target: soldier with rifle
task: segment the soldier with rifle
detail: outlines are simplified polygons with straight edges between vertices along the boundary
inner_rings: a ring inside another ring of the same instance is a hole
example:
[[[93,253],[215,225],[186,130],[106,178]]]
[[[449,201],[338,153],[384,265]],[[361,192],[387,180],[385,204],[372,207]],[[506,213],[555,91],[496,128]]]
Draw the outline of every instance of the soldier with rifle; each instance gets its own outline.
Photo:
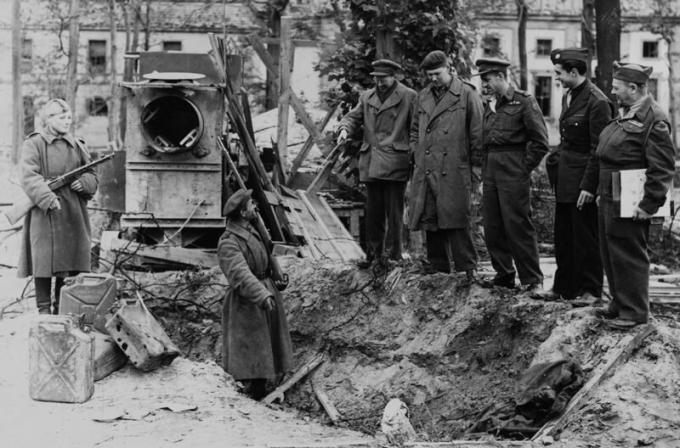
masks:
[[[34,205],[27,213],[23,228],[23,237],[18,268],[19,277],[34,276],[37,309],[41,314],[58,313],[59,294],[65,277],[90,271],[90,225],[86,202],[93,197],[98,185],[97,175],[91,168],[79,173],[77,169],[91,162],[90,155],[82,142],[69,133],[73,117],[69,105],[63,99],[52,99],[43,108],[44,130],[30,134],[23,145],[21,156],[21,186]],[[78,174],[65,182],[63,187],[54,190],[49,180],[74,171]],[[52,277],[55,277],[54,290],[55,305],[51,310]]]

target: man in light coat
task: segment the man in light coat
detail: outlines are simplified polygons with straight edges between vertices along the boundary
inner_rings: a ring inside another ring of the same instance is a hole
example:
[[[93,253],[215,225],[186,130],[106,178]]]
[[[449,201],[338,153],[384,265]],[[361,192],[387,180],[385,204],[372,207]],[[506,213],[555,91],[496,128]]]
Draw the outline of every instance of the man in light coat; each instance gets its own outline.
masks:
[[[372,63],[376,87],[369,90],[362,94],[357,105],[340,122],[337,142],[342,143],[350,135],[363,128],[363,142],[359,155],[359,179],[366,185],[367,199],[365,206],[365,227],[367,258],[358,264],[364,269],[376,261],[382,262],[384,257],[397,261],[402,259],[402,244],[404,193],[409,171],[409,130],[412,118],[412,105],[416,92],[400,83],[395,77],[396,73],[401,70],[400,65],[387,59],[380,59]]]
[[[455,271],[466,273],[467,281],[473,280],[477,257],[472,239],[470,223],[471,211],[472,155],[482,150],[482,118],[483,108],[481,98],[472,85],[455,77],[446,54],[437,50],[428,54],[421,63],[421,67],[430,81],[429,85],[418,93],[414,108],[415,117],[411,124],[410,142],[414,160],[414,170],[411,182],[409,204],[409,227],[413,230],[425,230],[428,262],[424,272],[450,272],[450,260],[453,260]]]
[[[23,228],[23,239],[18,267],[18,277],[34,276],[37,309],[42,314],[57,314],[60,291],[65,277],[90,271],[90,225],[86,202],[97,192],[98,180],[95,171],[86,172],[68,186],[52,191],[48,185],[49,179],[62,175],[90,162],[90,156],[83,143],[70,134],[72,119],[70,107],[63,99],[49,100],[43,109],[44,129],[31,134],[24,142],[21,155],[21,186],[35,205],[26,216]],[[52,309],[52,277],[55,277],[54,295],[55,303]]]

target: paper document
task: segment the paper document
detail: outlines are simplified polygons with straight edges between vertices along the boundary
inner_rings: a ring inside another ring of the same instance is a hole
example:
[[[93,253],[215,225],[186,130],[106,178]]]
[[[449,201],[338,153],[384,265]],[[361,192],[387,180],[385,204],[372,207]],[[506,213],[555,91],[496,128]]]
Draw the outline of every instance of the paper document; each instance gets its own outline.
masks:
[[[612,180],[613,182],[614,198],[616,201],[618,195],[620,198],[620,217],[625,218],[632,218],[634,209],[644,197],[644,186],[646,179],[646,169],[634,169],[630,170],[621,170],[618,175],[614,175]],[[671,207],[671,202],[667,196],[666,201],[653,216],[656,217],[662,217],[671,216],[672,212]],[[669,193],[673,190],[671,186]],[[616,194],[620,191],[620,195]]]

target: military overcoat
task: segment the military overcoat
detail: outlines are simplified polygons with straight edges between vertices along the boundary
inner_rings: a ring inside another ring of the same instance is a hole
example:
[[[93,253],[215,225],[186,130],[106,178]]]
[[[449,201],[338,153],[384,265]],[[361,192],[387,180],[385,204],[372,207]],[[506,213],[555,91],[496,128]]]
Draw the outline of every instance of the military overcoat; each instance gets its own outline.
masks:
[[[470,216],[471,170],[470,162],[473,154],[482,152],[482,127],[483,107],[481,98],[472,86],[455,77],[441,99],[437,102],[431,86],[427,87],[419,92],[414,109],[416,115],[411,126],[410,141],[415,163],[410,189],[409,208],[409,228],[418,230],[421,217],[424,212],[428,183],[436,199],[437,222],[440,229],[466,228],[469,224]]]
[[[363,126],[363,140],[359,156],[359,173],[361,182],[376,180],[401,181],[406,182],[408,178],[409,164],[409,127],[412,117],[412,107],[416,92],[397,81],[396,88],[384,102],[381,101],[375,88],[369,89],[361,95],[358,104],[348,113],[343,118],[338,129],[345,129],[350,136]]]
[[[88,200],[95,194],[99,181],[94,171],[83,173],[79,179],[83,186],[83,192],[77,193],[67,185],[54,192],[48,186],[49,179],[59,176],[90,162],[90,156],[82,143],[77,141],[69,134],[60,137],[44,132],[37,132],[30,135],[23,144],[21,156],[21,187],[35,205],[26,216],[23,229],[23,236],[18,268],[18,276],[50,277],[58,273],[79,272],[89,272],[91,243],[89,218],[86,206]],[[47,210],[55,197],[60,199],[61,210]]]
[[[229,222],[218,244],[218,256],[220,266],[228,282],[224,300],[222,316],[223,346],[223,368],[237,380],[264,378],[274,379],[277,373],[284,373],[292,368],[292,346],[281,293],[276,289],[270,275],[270,262],[269,253],[257,232],[249,223],[244,226]],[[271,295],[274,299],[276,306],[272,311],[268,311],[260,305]]]

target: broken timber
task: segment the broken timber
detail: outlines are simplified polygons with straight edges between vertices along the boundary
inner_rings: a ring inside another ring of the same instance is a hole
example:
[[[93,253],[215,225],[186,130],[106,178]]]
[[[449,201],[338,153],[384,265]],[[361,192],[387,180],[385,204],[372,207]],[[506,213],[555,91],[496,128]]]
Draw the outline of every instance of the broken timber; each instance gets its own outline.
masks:
[[[316,373],[312,373],[310,380],[312,387],[312,389],[320,403],[333,423],[333,424],[337,425],[341,418],[341,416],[331,401],[324,389],[322,385],[320,385],[316,379]]]
[[[324,360],[324,354],[318,354],[300,368],[287,380],[262,400],[263,404],[270,404],[277,400],[283,403],[284,397],[284,393],[293,386],[318,367]]]
[[[594,390],[606,379],[613,374],[616,368],[627,361],[635,350],[640,347],[646,338],[657,330],[650,324],[646,324],[638,327],[636,331],[631,334],[626,334],[619,342],[612,356],[602,368],[597,370],[590,379],[572,398],[561,416],[545,424],[534,436],[531,440],[534,441],[542,437],[547,436],[560,431],[566,426],[570,417],[584,404]]]

